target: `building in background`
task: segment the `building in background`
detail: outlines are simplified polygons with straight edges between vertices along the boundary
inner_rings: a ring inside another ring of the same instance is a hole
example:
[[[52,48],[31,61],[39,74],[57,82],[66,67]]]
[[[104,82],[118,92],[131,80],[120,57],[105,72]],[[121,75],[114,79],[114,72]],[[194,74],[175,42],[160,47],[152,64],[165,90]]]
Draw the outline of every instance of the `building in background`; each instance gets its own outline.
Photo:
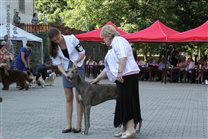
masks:
[[[34,1],[36,0],[0,0],[0,10],[1,8],[0,17],[0,24],[2,24],[10,22],[11,24],[13,23],[13,19],[14,13],[15,11],[19,12],[19,16],[21,17],[21,23],[23,23],[30,24],[31,22],[32,16],[34,12]]]

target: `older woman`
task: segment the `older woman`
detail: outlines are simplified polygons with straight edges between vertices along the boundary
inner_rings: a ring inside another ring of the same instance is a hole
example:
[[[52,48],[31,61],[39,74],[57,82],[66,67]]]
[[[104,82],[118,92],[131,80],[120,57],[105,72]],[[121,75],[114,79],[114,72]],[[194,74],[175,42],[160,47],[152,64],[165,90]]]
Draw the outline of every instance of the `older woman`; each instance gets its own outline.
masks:
[[[136,127],[139,122],[140,128],[142,120],[141,115],[140,108],[138,84],[138,75],[140,70],[134,58],[133,54],[132,49],[128,41],[122,37],[120,37],[118,33],[112,25],[108,25],[103,27],[100,35],[104,40],[105,44],[107,45],[109,49],[105,57],[105,67],[103,71],[91,82],[96,83],[107,75],[110,80],[116,83],[117,87],[118,96],[116,102],[115,114],[114,119],[114,127],[118,127],[123,124],[123,130],[113,136],[119,137],[123,139],[135,136],[136,132]]]
[[[53,65],[57,66],[59,70],[62,74],[63,84],[65,94],[66,102],[66,113],[67,121],[66,126],[62,131],[62,133],[66,133],[70,132],[79,133],[81,132],[82,114],[82,111],[80,102],[77,94],[76,92],[77,112],[77,127],[74,129],[72,129],[72,121],[73,101],[73,90],[74,84],[67,79],[66,76],[67,76],[66,71],[70,68],[76,68],[81,77],[85,78],[83,65],[85,57],[85,50],[79,44],[79,40],[73,35],[68,35],[66,36],[62,35],[60,31],[56,28],[52,28],[48,31],[49,43],[49,53],[52,59],[52,61]]]

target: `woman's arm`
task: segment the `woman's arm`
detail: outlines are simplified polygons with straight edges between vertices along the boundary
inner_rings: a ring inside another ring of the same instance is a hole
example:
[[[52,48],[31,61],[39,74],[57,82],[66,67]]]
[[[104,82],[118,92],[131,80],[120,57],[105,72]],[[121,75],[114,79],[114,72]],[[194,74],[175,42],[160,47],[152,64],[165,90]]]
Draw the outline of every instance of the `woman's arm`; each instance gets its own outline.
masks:
[[[28,68],[30,68],[30,56],[28,56],[27,61]]]
[[[95,79],[91,81],[91,84],[95,84],[98,83],[98,82],[106,77],[107,77],[106,70],[104,68],[103,70]]]
[[[115,80],[117,80],[122,83],[123,83],[123,78],[122,78],[125,65],[126,65],[127,57],[123,57],[119,59],[119,66],[118,70],[117,79]]]
[[[25,53],[23,52],[21,52],[21,59],[26,68],[28,67],[27,62],[25,59]]]
[[[82,61],[85,56],[84,52],[83,54],[81,54],[83,53],[79,54],[79,57],[76,61],[77,64],[79,62]]]
[[[73,68],[77,68],[77,63],[81,61],[82,61],[85,56],[85,53],[80,53],[78,58],[73,65]]]
[[[57,66],[59,71],[65,76],[67,76],[65,71],[62,65],[60,64],[58,65]]]
[[[118,73],[123,73],[125,65],[126,65],[127,57],[124,57],[119,59],[119,64]]]

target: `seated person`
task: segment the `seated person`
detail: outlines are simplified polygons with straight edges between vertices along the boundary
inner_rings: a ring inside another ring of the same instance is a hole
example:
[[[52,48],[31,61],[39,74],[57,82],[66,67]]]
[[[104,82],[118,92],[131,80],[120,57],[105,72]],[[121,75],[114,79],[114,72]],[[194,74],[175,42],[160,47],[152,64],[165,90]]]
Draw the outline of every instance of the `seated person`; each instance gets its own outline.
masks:
[[[192,58],[190,57],[189,57],[186,62],[186,67],[185,71],[186,69],[186,74],[185,79],[189,79],[187,80],[193,82],[194,78],[194,72],[195,64]]]
[[[147,63],[148,63],[148,66],[154,65],[155,64],[155,60],[154,62],[153,58],[150,58]]]
[[[144,60],[143,62],[142,59],[143,58],[137,57],[136,62],[137,64],[140,68],[145,66]]]
[[[197,76],[196,80],[202,83],[207,79],[205,79],[206,71],[207,67],[208,69],[207,64],[207,62],[205,57],[202,57],[199,61],[199,69],[198,78]]]
[[[94,58],[90,57],[89,58],[86,62],[86,66],[87,64],[86,69],[87,76],[91,75],[90,74],[95,76],[95,74],[96,68],[95,70],[94,65],[98,65],[97,64],[93,59]]]
[[[158,63],[157,73],[158,81],[161,81],[162,73],[162,71],[165,67],[165,58],[163,58],[165,57],[161,58],[159,65]]]
[[[104,68],[104,61],[105,60],[101,59],[98,64],[99,66],[99,72],[101,72]]]
[[[4,41],[0,44],[2,44],[2,46],[0,50],[0,63],[7,63],[9,66],[10,61],[13,60],[13,55],[9,53],[7,49],[6,48],[6,42]]]

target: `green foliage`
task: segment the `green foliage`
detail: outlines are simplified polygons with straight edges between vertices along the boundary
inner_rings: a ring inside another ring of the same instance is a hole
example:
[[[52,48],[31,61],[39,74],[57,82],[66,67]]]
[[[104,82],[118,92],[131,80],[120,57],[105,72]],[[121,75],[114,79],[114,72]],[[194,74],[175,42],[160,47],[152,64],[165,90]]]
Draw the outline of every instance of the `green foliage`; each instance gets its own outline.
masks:
[[[33,34],[43,39],[43,50],[44,58],[44,62],[50,61],[50,58],[48,52],[48,44],[47,33],[35,33],[37,34]]]
[[[36,0],[36,10],[40,13],[45,14],[49,22],[52,22],[58,24],[62,23],[67,26],[71,28],[75,28],[80,30],[89,31],[96,29],[102,26],[109,21],[111,21],[125,31],[131,33],[145,28],[149,26],[157,20],[159,20],[171,28],[175,29],[179,31],[185,31],[197,27],[207,21],[208,17],[208,0]],[[153,46],[150,44],[138,44],[134,47],[140,52],[147,56],[152,55],[160,52],[164,48],[164,44],[157,44]],[[184,50],[192,54],[195,48],[191,45],[183,44],[176,44],[177,49],[182,51]],[[202,52],[207,54],[207,47],[203,47]]]
[[[62,13],[64,9],[68,8],[66,6],[66,1],[68,0],[35,0],[35,6],[36,10],[40,16],[41,18],[43,14],[44,15],[45,15],[48,21],[49,22],[58,23],[62,22],[61,21],[60,13]]]

